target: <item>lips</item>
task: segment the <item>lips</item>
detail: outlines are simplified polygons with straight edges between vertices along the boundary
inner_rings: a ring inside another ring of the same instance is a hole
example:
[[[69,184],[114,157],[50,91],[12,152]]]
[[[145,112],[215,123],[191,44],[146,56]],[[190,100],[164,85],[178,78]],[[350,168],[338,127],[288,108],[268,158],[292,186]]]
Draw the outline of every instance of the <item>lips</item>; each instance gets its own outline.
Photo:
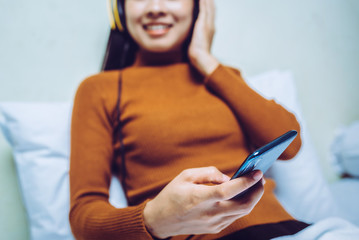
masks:
[[[169,31],[172,26],[172,24],[158,23],[149,23],[151,24],[147,24],[143,25],[144,30],[151,36],[156,37],[158,37],[164,35]]]

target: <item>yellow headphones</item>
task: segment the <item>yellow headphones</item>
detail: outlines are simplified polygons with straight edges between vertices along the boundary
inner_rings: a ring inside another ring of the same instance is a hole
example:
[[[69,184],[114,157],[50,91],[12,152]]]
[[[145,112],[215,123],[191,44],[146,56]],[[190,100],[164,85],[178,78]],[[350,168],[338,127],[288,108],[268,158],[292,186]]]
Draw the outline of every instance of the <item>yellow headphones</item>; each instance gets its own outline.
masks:
[[[108,0],[107,3],[108,12],[109,16],[110,24],[112,30],[116,30],[116,29],[121,32],[124,31],[124,27],[122,24],[121,19],[123,19],[124,15],[123,17],[124,12],[122,8],[121,2],[120,1],[122,0]]]

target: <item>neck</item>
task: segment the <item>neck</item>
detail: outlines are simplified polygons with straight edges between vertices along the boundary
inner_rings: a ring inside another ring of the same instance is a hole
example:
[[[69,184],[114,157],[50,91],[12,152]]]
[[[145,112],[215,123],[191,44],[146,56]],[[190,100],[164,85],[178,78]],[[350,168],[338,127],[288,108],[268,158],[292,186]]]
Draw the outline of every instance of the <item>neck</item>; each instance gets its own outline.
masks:
[[[150,52],[143,50],[139,49],[141,50],[138,50],[134,64],[136,66],[157,66],[166,65],[183,62],[184,57],[182,51],[175,51],[171,52],[159,53]]]

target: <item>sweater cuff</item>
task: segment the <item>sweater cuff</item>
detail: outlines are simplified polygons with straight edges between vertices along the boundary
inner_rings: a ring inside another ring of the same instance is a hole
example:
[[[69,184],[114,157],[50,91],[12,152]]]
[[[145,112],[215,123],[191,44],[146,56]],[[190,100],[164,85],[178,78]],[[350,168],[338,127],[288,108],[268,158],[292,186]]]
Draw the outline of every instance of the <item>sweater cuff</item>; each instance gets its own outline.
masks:
[[[121,229],[125,229],[125,232],[120,233],[119,237],[120,236],[121,236],[125,239],[148,240],[153,240],[154,238],[153,237],[147,229],[144,222],[144,217],[143,215],[144,209],[149,199],[138,205],[128,207],[128,209],[127,214],[124,214],[123,209],[117,209],[119,210],[118,215],[121,215],[116,217],[112,221],[109,219],[107,220],[110,220],[109,224],[114,223],[115,219],[122,219],[121,221],[117,223],[115,228],[118,227]]]
[[[133,231],[138,231],[142,233],[141,235],[145,235],[146,237],[146,239],[154,239],[150,232],[148,231],[144,222],[144,217],[143,212],[144,214],[144,209],[146,205],[150,199],[147,199],[147,200],[140,204],[135,211],[133,217],[133,219],[128,222],[129,226],[128,225],[128,229],[131,229]],[[137,229],[138,225],[136,227],[136,223],[140,223],[140,229]]]

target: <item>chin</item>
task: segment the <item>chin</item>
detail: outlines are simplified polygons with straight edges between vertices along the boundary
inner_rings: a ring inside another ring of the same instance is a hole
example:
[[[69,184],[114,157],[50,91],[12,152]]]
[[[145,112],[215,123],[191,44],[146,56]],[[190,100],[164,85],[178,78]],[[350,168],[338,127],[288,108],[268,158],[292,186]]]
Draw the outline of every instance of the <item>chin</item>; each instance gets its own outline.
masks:
[[[152,45],[150,46],[146,46],[144,49],[149,52],[158,53],[163,53],[179,51],[181,48],[177,46],[173,46],[159,45]]]

